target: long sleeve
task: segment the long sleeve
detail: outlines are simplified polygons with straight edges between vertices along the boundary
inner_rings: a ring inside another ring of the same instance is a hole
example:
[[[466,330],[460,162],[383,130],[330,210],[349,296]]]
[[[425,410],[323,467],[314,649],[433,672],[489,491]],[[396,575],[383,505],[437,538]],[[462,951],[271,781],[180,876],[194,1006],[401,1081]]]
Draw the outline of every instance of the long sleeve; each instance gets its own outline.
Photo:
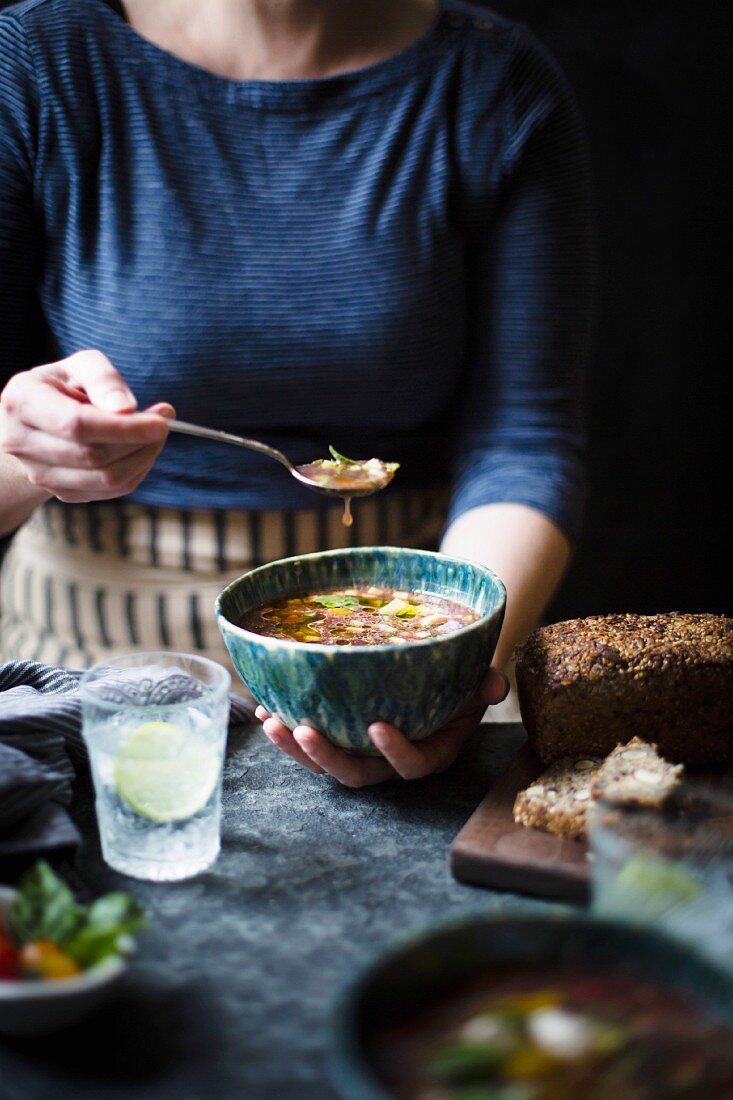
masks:
[[[469,263],[472,286],[469,319],[471,330],[469,375],[458,426],[451,519],[472,508],[493,502],[515,502],[534,507],[549,517],[573,540],[578,536],[585,493],[583,389],[589,349],[594,292],[594,275],[589,174],[582,130],[573,99],[556,67],[542,49],[520,28],[507,74],[503,153],[498,166],[498,195],[483,223],[475,226]]]
[[[400,55],[327,81],[230,82],[181,62],[134,34],[108,4],[57,0],[30,0],[0,15],[0,384],[16,371],[88,348],[100,348],[122,373],[143,407],[165,397],[185,417],[262,438],[304,462],[331,441],[349,454],[377,453],[402,463],[394,493],[437,483],[455,456],[453,514],[492,500],[520,500],[544,510],[569,532],[576,532],[582,491],[580,384],[588,339],[587,183],[580,135],[572,103],[551,62],[527,34],[509,21],[446,11],[431,32]],[[175,437],[132,499],[162,507],[294,509],[306,506],[302,487],[261,458]],[[453,415],[459,432],[448,438]]]
[[[31,341],[37,320],[34,287],[40,251],[40,231],[34,211],[33,190],[33,170],[38,112],[32,61],[21,27],[10,14],[0,16],[0,387],[13,374],[32,365]]]

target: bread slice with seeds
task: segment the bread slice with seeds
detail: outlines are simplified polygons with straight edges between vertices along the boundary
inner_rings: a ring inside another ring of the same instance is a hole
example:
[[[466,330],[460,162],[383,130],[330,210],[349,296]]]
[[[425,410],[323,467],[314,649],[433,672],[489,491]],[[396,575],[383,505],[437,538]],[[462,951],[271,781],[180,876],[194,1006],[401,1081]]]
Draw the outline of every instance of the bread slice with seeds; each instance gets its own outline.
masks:
[[[563,758],[552,765],[535,780],[533,784],[516,795],[513,811],[514,820],[519,824],[544,830],[559,836],[576,837],[584,834],[588,807],[591,802],[591,787],[598,770],[603,762],[602,758],[571,759]]]
[[[660,806],[680,782],[684,766],[671,764],[658,754],[656,745],[635,737],[624,745],[618,745],[607,757],[591,783],[591,795],[593,799],[603,798],[607,801],[633,806],[653,808]]]

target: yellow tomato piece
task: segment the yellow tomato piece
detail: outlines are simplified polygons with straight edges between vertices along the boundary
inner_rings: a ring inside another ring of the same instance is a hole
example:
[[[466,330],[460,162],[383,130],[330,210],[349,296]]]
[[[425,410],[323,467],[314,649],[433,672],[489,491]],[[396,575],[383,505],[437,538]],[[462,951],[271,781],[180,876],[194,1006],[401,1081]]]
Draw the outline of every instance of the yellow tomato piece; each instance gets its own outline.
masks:
[[[525,993],[509,995],[492,1001],[488,1007],[493,1011],[509,1011],[513,1013],[529,1014],[541,1008],[554,1007],[560,1004],[561,998],[557,991],[550,989],[540,989]]]
[[[504,1064],[504,1072],[510,1081],[529,1080],[539,1078],[557,1068],[557,1061],[544,1051],[537,1047],[531,1046],[524,1046],[508,1056]]]
[[[80,972],[80,966],[56,944],[49,940],[41,939],[27,943],[20,951],[19,956],[23,969],[38,977],[48,980],[58,980],[71,977]]]

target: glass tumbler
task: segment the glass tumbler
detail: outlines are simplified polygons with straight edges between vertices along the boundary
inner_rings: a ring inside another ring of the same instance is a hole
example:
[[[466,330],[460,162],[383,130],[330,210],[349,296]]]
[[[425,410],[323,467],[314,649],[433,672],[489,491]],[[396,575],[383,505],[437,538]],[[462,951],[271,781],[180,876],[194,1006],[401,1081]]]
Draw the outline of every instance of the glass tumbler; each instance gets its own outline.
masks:
[[[220,849],[221,785],[229,709],[230,675],[220,664],[198,656],[166,652],[127,655],[93,667],[85,673],[80,683],[84,736],[90,755],[103,857],[109,866],[130,876],[153,881],[173,881],[189,877],[212,865]]]
[[[589,822],[592,910],[602,915],[654,925],[687,942],[729,969],[733,969],[733,796],[696,783],[684,783],[659,809],[636,809],[600,801],[591,808]]]

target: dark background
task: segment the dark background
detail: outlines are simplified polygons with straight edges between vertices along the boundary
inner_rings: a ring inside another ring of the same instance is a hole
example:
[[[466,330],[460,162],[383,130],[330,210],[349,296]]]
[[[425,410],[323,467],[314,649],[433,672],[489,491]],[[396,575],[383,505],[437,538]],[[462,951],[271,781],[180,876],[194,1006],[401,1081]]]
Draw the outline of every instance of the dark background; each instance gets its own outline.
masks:
[[[729,405],[724,398],[724,358],[729,357],[723,329],[729,303],[723,294],[724,244],[729,187],[723,166],[723,96],[730,59],[731,24],[728,0],[703,0],[697,5],[668,0],[510,0],[489,6],[529,25],[560,59],[580,102],[587,127],[595,170],[601,278],[599,322],[589,396],[591,420],[591,497],[584,536],[568,578],[550,612],[549,619],[612,611],[732,611],[727,528],[731,522]]]
[[[721,0],[704,0],[696,5],[668,0],[514,0],[489,6],[529,25],[558,57],[578,97],[587,128],[595,173],[601,281],[598,329],[589,396],[591,423],[591,496],[583,540],[567,580],[548,617],[555,619],[605,611],[732,611],[728,533],[731,519],[730,404],[725,398],[723,361],[729,357],[723,329],[730,307],[723,291],[724,243],[730,187],[724,168],[723,97],[730,64],[731,6]]]

